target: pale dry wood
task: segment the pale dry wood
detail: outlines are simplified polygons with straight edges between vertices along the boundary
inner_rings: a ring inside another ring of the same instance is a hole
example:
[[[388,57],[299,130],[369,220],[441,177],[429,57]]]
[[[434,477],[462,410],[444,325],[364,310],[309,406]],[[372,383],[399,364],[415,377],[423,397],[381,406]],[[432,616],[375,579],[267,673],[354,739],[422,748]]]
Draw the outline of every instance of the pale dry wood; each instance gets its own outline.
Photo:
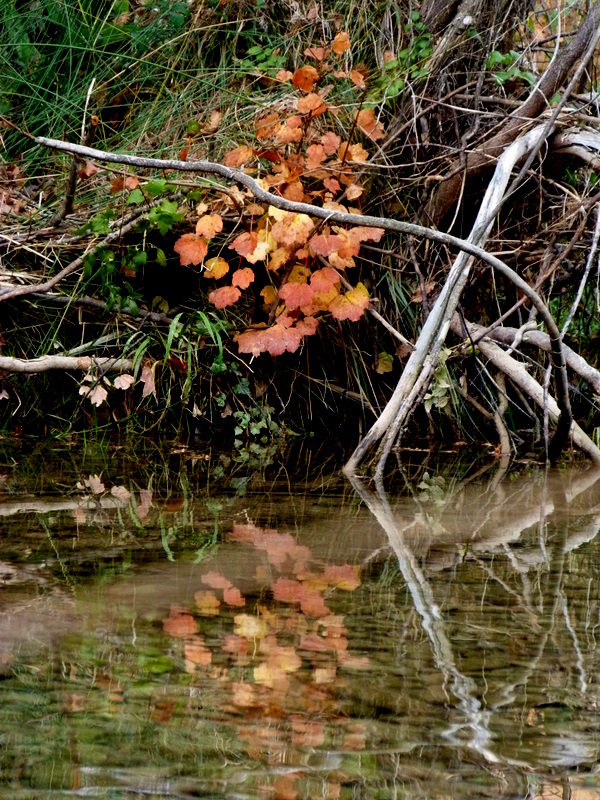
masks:
[[[92,368],[96,369],[101,373],[109,371],[125,372],[132,370],[134,365],[132,359],[103,357],[46,355],[35,359],[23,359],[5,356],[0,356],[0,370],[15,373],[35,374],[52,370],[61,370],[65,371],[80,370],[88,371]]]

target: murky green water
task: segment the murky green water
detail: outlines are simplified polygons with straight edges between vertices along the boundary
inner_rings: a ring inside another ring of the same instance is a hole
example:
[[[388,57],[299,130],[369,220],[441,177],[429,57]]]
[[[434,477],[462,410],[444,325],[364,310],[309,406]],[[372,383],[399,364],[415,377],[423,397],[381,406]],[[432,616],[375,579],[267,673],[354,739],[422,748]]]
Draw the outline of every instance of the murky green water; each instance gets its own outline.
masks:
[[[258,473],[208,453],[82,453],[44,450],[38,454],[4,450],[0,481],[0,797],[13,799],[73,796],[112,798],[412,798],[566,798],[585,800],[600,798],[600,644],[600,472],[583,467],[548,474],[530,467],[501,480],[494,465],[473,481],[414,469],[413,489],[384,496],[323,469],[298,481],[281,464]]]

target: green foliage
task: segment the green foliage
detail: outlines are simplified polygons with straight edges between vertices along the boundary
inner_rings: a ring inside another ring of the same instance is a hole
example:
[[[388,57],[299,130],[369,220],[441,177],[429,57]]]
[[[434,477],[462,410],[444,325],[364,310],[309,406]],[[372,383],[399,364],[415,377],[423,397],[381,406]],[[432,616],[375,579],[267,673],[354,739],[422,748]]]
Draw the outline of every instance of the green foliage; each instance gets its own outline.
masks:
[[[493,72],[496,84],[500,86],[510,81],[524,82],[531,86],[535,85],[537,78],[531,71],[521,69],[518,65],[522,60],[522,54],[512,50],[506,53],[501,53],[497,50],[493,50],[488,57],[486,64],[486,69]]]

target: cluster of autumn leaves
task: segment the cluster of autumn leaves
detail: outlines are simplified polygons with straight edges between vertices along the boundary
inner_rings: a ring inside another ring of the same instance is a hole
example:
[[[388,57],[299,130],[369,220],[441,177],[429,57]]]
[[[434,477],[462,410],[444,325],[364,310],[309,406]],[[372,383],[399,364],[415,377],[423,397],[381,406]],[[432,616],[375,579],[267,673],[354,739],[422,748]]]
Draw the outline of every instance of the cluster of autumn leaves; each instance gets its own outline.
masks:
[[[312,747],[323,744],[327,735],[328,708],[335,719],[335,729],[340,730],[338,691],[346,684],[340,671],[369,670],[371,666],[368,657],[350,654],[348,634],[343,615],[333,613],[329,605],[336,591],[351,592],[361,586],[360,569],[353,565],[316,565],[309,547],[298,544],[292,534],[261,528],[249,523],[234,525],[229,540],[243,546],[255,548],[260,556],[256,568],[255,582],[269,587],[272,601],[246,598],[226,576],[214,570],[205,571],[201,579],[203,587],[195,593],[195,608],[193,612],[182,606],[172,606],[163,626],[166,635],[182,642],[184,670],[200,679],[206,691],[212,675],[217,680],[219,697],[228,696],[224,706],[234,714],[250,715],[256,712],[263,719],[270,709],[277,708],[288,718],[295,721],[298,736],[310,734]],[[202,620],[223,615],[218,637],[201,635]],[[321,721],[315,729],[312,716],[316,708]],[[225,625],[232,614],[232,630]],[[254,739],[253,748],[262,744]],[[274,742],[262,743],[270,748]]]
[[[236,335],[239,351],[256,355],[265,352],[275,355],[298,350],[303,337],[315,333],[321,316],[326,313],[338,320],[358,321],[369,306],[369,293],[362,282],[352,286],[339,274],[354,266],[363,241],[379,242],[384,229],[357,226],[349,228],[316,222],[309,216],[255,203],[250,196],[239,194],[245,209],[241,218],[247,229],[232,239],[226,235],[218,242],[220,254],[207,258],[214,241],[224,231],[224,219],[204,202],[199,205],[195,232],[181,235],[173,246],[183,266],[202,265],[204,278],[220,281],[230,275],[229,281],[209,291],[209,301],[219,310],[234,305],[255,280],[265,281],[259,293],[269,322],[250,328]],[[293,72],[281,70],[276,77],[282,82],[290,82],[299,94],[293,97],[294,113],[274,110],[257,118],[254,132],[260,146],[241,145],[226,153],[224,165],[254,174],[261,187],[288,200],[312,204],[318,202],[321,208],[360,214],[360,209],[344,206],[343,202],[358,200],[365,191],[355,170],[365,163],[370,155],[361,142],[342,141],[340,136],[317,121],[328,111],[335,115],[339,110],[325,102],[329,90],[316,91],[316,85],[324,75],[349,79],[358,86],[364,86],[365,75],[356,69],[347,74],[329,63],[327,55],[339,56],[351,46],[347,34],[341,31],[329,48],[309,48],[306,53],[318,66],[305,65]],[[351,132],[361,131],[367,139],[376,140],[386,135],[372,108],[362,108],[355,113]],[[289,109],[290,103],[287,97],[281,108]],[[269,172],[265,172],[263,163],[269,164]],[[259,274],[257,264],[265,265]]]

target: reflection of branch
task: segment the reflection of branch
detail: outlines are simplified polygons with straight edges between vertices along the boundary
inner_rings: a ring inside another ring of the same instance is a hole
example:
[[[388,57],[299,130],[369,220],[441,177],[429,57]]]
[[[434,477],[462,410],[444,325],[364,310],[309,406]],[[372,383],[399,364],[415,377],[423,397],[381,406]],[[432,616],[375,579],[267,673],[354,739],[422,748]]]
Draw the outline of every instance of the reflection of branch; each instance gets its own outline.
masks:
[[[359,495],[386,533],[398,560],[399,567],[409,590],[416,610],[421,618],[423,628],[431,644],[435,663],[450,686],[467,721],[464,725],[452,725],[445,735],[452,740],[455,734],[464,727],[470,728],[473,736],[467,744],[489,762],[498,763],[500,759],[489,748],[491,737],[488,728],[489,712],[483,710],[481,703],[474,695],[476,688],[475,682],[463,674],[456,665],[452,645],[445,629],[444,621],[436,604],[429,584],[404,538],[403,530],[397,524],[386,496],[382,491],[377,496],[368,490],[358,477],[352,475],[348,478]]]

